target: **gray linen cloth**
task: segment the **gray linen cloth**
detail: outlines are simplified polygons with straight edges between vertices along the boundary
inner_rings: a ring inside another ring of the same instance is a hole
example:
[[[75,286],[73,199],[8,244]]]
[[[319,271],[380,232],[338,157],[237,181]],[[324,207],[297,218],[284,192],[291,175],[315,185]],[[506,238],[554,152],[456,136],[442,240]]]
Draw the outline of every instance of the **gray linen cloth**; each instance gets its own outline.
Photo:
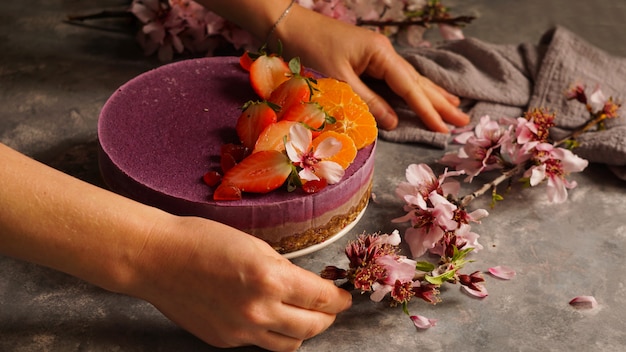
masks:
[[[617,103],[624,103],[626,94],[626,58],[612,56],[587,42],[565,28],[557,27],[548,31],[537,44],[503,45],[487,43],[473,38],[448,42],[434,48],[420,48],[399,50],[401,54],[422,74],[452,93],[462,98],[462,108],[468,112],[474,122],[486,114],[493,118],[522,116],[524,111],[534,108],[544,108],[556,113],[556,126],[551,132],[556,139],[583,125],[589,116],[583,105],[575,101],[566,101],[564,93],[574,84],[581,83],[587,87],[588,94],[598,85],[607,97],[611,96]],[[623,107],[618,118],[607,120],[606,129],[583,134],[577,140],[582,144],[573,152],[589,161],[609,165],[618,177],[626,179],[626,111]],[[444,149],[450,140],[450,135],[428,131],[406,104],[389,92],[387,88],[375,86],[376,90],[392,102],[400,118],[398,128],[392,131],[380,131],[380,138],[394,142],[427,144]]]

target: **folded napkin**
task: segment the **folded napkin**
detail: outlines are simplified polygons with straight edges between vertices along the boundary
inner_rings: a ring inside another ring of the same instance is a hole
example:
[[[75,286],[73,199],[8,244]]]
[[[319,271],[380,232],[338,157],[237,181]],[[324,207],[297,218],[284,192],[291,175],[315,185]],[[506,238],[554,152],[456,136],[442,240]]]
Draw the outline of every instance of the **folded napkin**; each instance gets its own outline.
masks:
[[[589,116],[583,105],[575,101],[566,101],[564,94],[573,84],[582,83],[590,90],[599,86],[605,95],[619,102],[626,102],[626,58],[615,57],[595,47],[565,28],[557,27],[544,34],[538,44],[503,45],[487,43],[473,38],[457,41],[451,41],[434,48],[417,48],[401,50],[401,54],[422,74],[452,93],[462,98],[462,108],[468,112],[474,122],[484,115],[493,117],[521,117],[524,111],[534,108],[544,108],[556,113],[557,128],[551,132],[556,139],[583,125]],[[590,161],[609,165],[620,178],[626,179],[626,111],[621,111],[620,117],[606,121],[607,130],[584,133],[577,139],[582,145],[573,151],[580,156]],[[449,135],[428,131],[406,104],[380,85],[375,89],[392,102],[400,118],[398,128],[392,131],[380,131],[380,138],[394,142],[423,143],[442,148],[447,146]]]

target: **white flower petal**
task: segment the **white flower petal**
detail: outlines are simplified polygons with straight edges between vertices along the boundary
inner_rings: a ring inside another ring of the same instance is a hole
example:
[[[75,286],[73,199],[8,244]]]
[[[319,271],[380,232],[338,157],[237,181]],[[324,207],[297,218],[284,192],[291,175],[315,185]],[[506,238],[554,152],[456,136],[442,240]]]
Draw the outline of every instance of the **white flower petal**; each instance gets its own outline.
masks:
[[[345,170],[338,163],[330,161],[322,161],[317,164],[316,168],[316,172],[318,176],[326,180],[328,184],[334,184],[339,182],[342,178],[345,172]]]
[[[313,173],[311,169],[307,168],[304,168],[306,169],[302,169],[298,174],[299,176],[302,180],[311,181],[315,181],[319,180],[319,177],[314,173]]]
[[[324,140],[319,144],[314,152],[314,157],[318,159],[324,159],[329,158],[333,156],[339,152],[342,148],[342,143],[335,138],[329,137]]]
[[[407,167],[405,174],[407,181],[411,184],[417,186],[424,184],[429,184],[437,180],[431,168],[427,165],[422,163],[423,164],[412,164]]]
[[[294,148],[300,153],[307,153],[311,145],[312,137],[311,131],[305,127],[300,124],[295,124],[290,128],[289,135],[289,139]]]

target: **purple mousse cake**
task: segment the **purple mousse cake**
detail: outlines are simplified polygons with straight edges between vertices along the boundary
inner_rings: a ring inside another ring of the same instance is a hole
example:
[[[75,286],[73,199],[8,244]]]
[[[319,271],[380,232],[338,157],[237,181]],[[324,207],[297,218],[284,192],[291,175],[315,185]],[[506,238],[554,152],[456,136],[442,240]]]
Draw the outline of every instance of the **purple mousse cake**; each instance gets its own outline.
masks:
[[[361,149],[339,183],[328,186],[317,193],[307,194],[301,190],[290,192],[282,188],[266,194],[244,194],[243,199],[234,201],[213,201],[213,189],[202,182],[202,175],[219,164],[221,146],[226,143],[237,143],[238,139],[234,126],[245,102],[257,98],[248,81],[248,73],[241,68],[237,57],[215,57],[179,62],[163,66],[136,77],[118,89],[106,103],[101,112],[98,127],[100,150],[99,164],[104,181],[115,192],[175,214],[199,216],[227,224],[265,240],[282,254],[297,251],[323,242],[354,222],[367,205],[370,196],[373,175],[375,143]]]

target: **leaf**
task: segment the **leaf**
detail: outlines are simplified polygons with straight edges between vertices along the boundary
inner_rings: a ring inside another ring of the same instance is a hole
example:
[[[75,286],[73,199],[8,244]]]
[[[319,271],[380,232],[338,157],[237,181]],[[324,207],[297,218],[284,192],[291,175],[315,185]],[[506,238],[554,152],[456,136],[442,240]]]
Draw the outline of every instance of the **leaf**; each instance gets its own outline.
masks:
[[[424,272],[431,272],[436,268],[435,265],[429,262],[423,261],[421,261],[416,263],[416,270],[418,270]]]
[[[425,276],[425,280],[432,284],[438,285],[442,285],[444,282],[448,281],[453,278],[456,273],[456,270],[452,270],[444,273],[435,277],[427,275]]]

